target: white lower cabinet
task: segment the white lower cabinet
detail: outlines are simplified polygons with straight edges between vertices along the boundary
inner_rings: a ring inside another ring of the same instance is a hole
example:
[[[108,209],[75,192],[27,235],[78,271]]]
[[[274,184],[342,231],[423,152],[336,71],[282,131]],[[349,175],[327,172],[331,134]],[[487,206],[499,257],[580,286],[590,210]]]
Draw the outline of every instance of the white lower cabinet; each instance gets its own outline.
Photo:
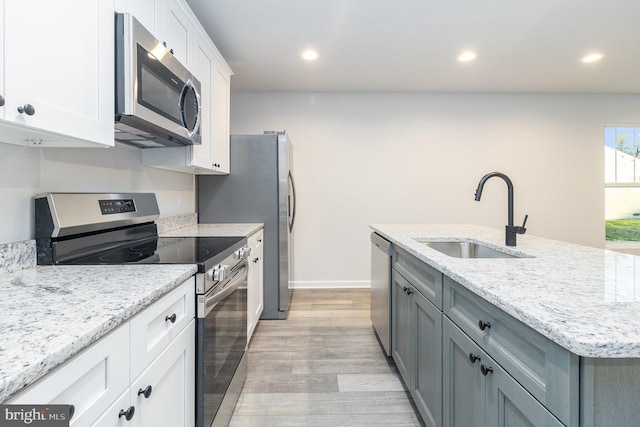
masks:
[[[119,327],[95,343],[76,356],[6,402],[10,404],[73,404],[75,409],[70,426],[85,426],[90,425],[104,413],[114,400],[126,390],[129,384],[129,329],[127,324]]]
[[[74,405],[75,413],[70,422],[71,426],[98,426],[102,427],[121,426],[193,426],[195,402],[195,280],[191,278],[177,288],[53,371],[6,402],[14,404],[22,403],[41,404],[53,403]]]
[[[253,333],[263,311],[263,278],[264,274],[263,270],[264,266],[263,261],[263,231],[262,229],[248,237],[248,245],[251,249],[251,253],[249,257],[249,270],[247,282],[247,294],[248,312],[247,316],[248,340],[250,340]]]

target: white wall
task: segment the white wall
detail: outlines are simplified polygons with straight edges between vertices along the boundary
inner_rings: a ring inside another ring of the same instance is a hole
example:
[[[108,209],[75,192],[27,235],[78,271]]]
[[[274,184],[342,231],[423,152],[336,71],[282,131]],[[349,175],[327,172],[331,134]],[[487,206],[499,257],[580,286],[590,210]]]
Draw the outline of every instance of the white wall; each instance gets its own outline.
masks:
[[[640,95],[494,95],[476,94],[232,93],[231,131],[235,134],[287,129],[294,144],[294,170],[299,198],[295,243],[295,279],[300,285],[341,283],[354,285],[367,283],[369,276],[369,223],[473,223],[503,228],[507,221],[506,190],[504,182],[493,178],[485,187],[481,202],[474,202],[474,192],[480,178],[490,171],[501,171],[510,176],[515,186],[515,221],[521,222],[525,213],[529,214],[528,234],[600,247],[604,246],[603,126],[618,123],[640,123]]]
[[[141,166],[141,148],[117,144],[115,148],[87,148],[69,149],[51,148],[47,149],[17,146],[0,143],[0,244],[34,238],[33,195],[44,192],[157,192],[161,216],[167,216],[195,212],[194,177],[189,175]]]

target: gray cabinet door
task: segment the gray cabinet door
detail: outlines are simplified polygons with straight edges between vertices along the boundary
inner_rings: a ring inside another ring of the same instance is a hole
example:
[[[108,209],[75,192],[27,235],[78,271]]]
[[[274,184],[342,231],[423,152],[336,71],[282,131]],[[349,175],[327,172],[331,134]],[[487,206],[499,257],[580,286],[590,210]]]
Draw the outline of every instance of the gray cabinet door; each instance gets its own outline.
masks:
[[[487,375],[486,382],[487,401],[486,426],[525,427],[560,427],[564,425],[556,418],[528,392],[498,365],[490,359],[484,363],[491,366],[494,371]]]
[[[412,316],[414,328],[413,335],[414,349],[412,353],[410,391],[415,403],[428,427],[441,427],[442,421],[442,312],[417,291],[412,294],[413,298],[412,305]]]
[[[487,358],[486,354],[456,326],[447,318],[443,316],[443,425],[447,427],[475,427],[484,425],[486,401],[485,383],[486,377],[481,374],[480,366]],[[474,363],[471,359],[470,355],[477,357]]]
[[[411,286],[408,281],[394,270],[392,276],[392,357],[406,385],[411,384],[410,373],[410,368],[412,345],[412,340],[411,295],[406,292]]]

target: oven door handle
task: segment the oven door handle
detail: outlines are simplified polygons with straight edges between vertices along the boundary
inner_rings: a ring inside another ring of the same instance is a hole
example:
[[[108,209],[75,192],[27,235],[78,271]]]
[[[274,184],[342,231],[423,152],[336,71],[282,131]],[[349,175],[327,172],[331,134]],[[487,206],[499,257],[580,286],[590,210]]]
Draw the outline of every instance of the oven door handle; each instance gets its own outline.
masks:
[[[239,268],[235,270],[235,274],[233,275],[228,283],[224,284],[221,290],[209,296],[205,296],[204,305],[204,318],[214,309],[217,304],[239,288],[242,283],[244,282],[248,275],[248,263],[245,259]]]

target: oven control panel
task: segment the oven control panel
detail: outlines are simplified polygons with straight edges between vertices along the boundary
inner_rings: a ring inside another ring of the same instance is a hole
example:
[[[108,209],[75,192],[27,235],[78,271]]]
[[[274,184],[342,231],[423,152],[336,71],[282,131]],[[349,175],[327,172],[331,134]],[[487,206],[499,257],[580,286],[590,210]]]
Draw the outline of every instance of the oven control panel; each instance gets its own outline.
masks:
[[[109,200],[98,200],[99,204],[102,215],[116,214],[121,213],[136,212],[134,201],[133,199],[111,199]]]

